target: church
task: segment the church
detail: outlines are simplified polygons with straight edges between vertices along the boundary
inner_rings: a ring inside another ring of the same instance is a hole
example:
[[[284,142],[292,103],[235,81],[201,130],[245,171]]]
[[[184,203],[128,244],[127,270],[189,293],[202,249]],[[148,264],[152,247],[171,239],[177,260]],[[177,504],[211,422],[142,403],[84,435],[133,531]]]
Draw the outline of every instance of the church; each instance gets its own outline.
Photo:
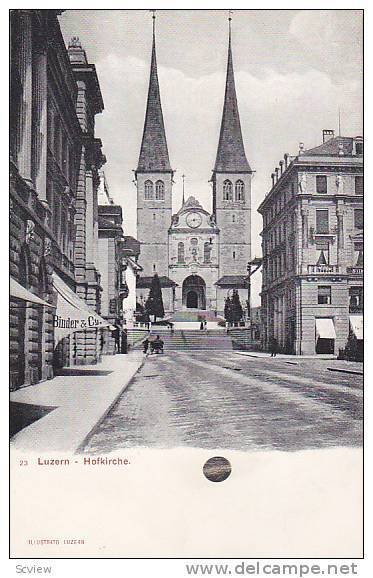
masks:
[[[210,178],[212,183],[212,213],[207,212],[193,196],[183,200],[181,208],[176,214],[172,214],[172,189],[174,172],[170,161],[162,110],[157,68],[155,32],[153,19],[153,37],[149,85],[142,141],[135,179],[137,190],[137,238],[141,246],[140,261],[143,271],[137,282],[137,300],[143,304],[148,295],[152,279],[156,272],[160,278],[165,311],[168,315],[179,311],[210,312],[210,316],[223,315],[225,298],[237,289],[244,311],[248,295],[247,265],[251,257],[251,181],[253,172],[247,160],[242,135],[233,69],[231,30],[230,20],[225,93],[220,132],[215,164]]]

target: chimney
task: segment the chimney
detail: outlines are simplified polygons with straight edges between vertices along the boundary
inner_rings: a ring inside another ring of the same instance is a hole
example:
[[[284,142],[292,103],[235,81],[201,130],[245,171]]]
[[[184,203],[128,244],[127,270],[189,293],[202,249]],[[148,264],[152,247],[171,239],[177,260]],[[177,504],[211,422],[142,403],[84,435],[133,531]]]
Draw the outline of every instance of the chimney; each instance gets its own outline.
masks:
[[[271,175],[272,183],[272,187],[274,186],[275,182],[275,175],[273,172]]]
[[[303,142],[299,142],[299,155],[305,154],[304,153],[304,144]]]
[[[279,178],[278,174],[279,172],[279,168],[277,167],[275,168],[276,178],[276,182],[278,182],[278,178]]]
[[[289,154],[287,153],[284,154],[285,166],[285,170],[287,169],[288,165]]]
[[[334,130],[328,129],[324,129],[322,132],[323,139],[323,143],[324,143],[333,138],[334,138]]]
[[[281,176],[283,173],[284,161],[282,160],[279,161]]]

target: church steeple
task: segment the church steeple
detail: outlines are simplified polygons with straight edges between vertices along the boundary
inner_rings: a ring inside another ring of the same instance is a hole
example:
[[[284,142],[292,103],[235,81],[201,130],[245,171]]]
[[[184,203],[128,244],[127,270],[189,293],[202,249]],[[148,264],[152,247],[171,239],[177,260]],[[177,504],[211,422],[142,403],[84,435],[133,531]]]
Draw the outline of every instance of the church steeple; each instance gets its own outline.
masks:
[[[236,93],[232,55],[231,40],[231,16],[229,16],[229,33],[228,56],[226,79],[225,95],[219,142],[214,170],[214,172],[234,173],[243,172],[252,172],[246,157],[243,141]]]
[[[155,37],[155,16],[153,12],[153,37],[151,63],[149,85],[144,127],[141,148],[136,173],[141,172],[172,172],[170,164],[162,111],[157,68]]]

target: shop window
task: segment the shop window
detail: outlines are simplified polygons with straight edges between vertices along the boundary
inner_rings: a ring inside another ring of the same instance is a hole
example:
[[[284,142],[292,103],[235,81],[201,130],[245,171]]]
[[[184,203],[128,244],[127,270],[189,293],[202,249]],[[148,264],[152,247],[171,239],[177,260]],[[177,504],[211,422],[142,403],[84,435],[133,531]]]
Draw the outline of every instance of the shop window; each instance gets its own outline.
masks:
[[[364,185],[364,177],[362,176],[355,176],[355,194],[358,195],[363,195]]]
[[[319,194],[326,194],[327,192],[327,177],[323,175],[317,175],[316,178],[316,192]]]
[[[318,286],[318,304],[325,304],[330,305],[331,303],[331,286]]]
[[[328,209],[317,209],[316,212],[316,234],[328,234],[329,232],[329,216]]]
[[[355,229],[363,230],[364,222],[363,209],[355,209],[354,212],[354,223]]]

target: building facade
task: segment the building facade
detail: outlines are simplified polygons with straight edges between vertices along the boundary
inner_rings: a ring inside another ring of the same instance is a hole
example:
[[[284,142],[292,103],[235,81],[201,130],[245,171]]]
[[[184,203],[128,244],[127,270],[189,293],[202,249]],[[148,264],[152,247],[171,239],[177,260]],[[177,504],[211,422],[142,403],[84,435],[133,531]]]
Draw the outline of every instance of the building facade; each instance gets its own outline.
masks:
[[[10,68],[11,91],[10,96],[10,263],[11,285],[10,318],[10,382],[13,389],[53,377],[55,367],[98,360],[97,335],[94,329],[94,352],[85,338],[73,333],[57,341],[55,327],[55,320],[60,296],[56,287],[62,288],[66,296],[80,293],[82,312],[89,303],[93,311],[98,311],[98,280],[87,275],[88,254],[80,248],[89,244],[86,238],[89,230],[94,229],[94,219],[97,203],[94,198],[95,176],[92,164],[99,165],[103,158],[94,132],[93,115],[100,110],[101,102],[98,96],[97,79],[92,71],[83,98],[78,73],[71,65],[58,22],[59,10],[12,10],[10,16],[11,49]],[[90,291],[94,293],[95,299],[90,299]]]
[[[108,320],[113,328],[121,317],[121,296],[123,289],[121,282],[121,270],[122,266],[120,249],[123,237],[123,232],[122,225],[123,221],[122,214],[122,208],[114,203],[110,196],[107,183],[104,172],[100,169],[100,182],[98,190],[98,269],[100,272],[100,281],[102,290],[100,299],[101,315]],[[115,354],[115,340],[111,332],[105,331],[101,331],[100,339],[101,352],[107,354]]]
[[[272,175],[272,187],[259,207],[263,220],[262,240],[263,256],[263,269],[261,303],[264,347],[268,347],[271,337],[276,339],[282,351],[302,355],[328,353],[337,354],[355,342],[358,350],[362,349],[363,271],[363,142],[361,137],[335,137],[333,131],[323,131],[323,144],[313,149],[305,150],[301,142],[298,156],[292,157],[286,154]]]
[[[165,309],[168,313],[184,309],[209,310],[221,315],[224,310],[224,301],[229,292],[237,289],[245,307],[248,290],[247,264],[251,258],[251,185],[252,171],[247,160],[243,143],[235,85],[230,32],[229,39],[225,94],[217,156],[211,179],[212,185],[212,214],[208,213],[194,197],[189,197],[176,214],[172,216],[172,198],[173,172],[170,162],[162,111],[156,61],[155,35],[153,30],[153,39],[149,87],[143,135],[138,165],[135,172],[137,191],[137,237],[141,245],[141,262],[143,273],[138,280],[138,297],[144,299],[144,290],[149,289],[152,277],[156,272],[160,278]]]

